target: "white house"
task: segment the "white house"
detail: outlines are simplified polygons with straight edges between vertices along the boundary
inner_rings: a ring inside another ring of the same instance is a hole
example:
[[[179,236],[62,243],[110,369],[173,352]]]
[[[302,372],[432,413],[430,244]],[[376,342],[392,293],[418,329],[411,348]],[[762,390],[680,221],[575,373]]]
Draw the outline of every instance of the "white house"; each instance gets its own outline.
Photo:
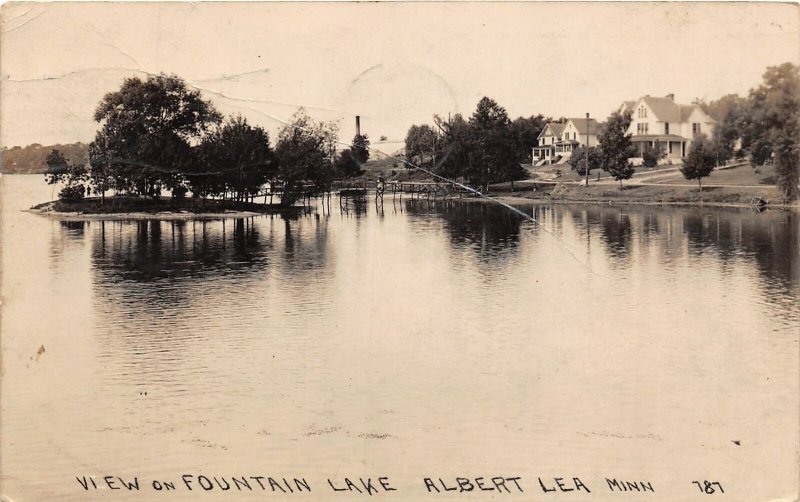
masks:
[[[568,159],[574,149],[581,145],[595,146],[598,144],[597,135],[599,128],[598,122],[594,119],[576,118],[571,118],[562,123],[547,123],[537,138],[537,146],[534,146],[532,156],[534,165],[557,162],[561,159]]]
[[[668,159],[679,159],[685,156],[694,137],[700,134],[712,135],[716,122],[697,105],[676,104],[673,93],[663,97],[655,97],[646,95],[635,101],[626,101],[619,108],[620,112],[631,111],[632,119],[628,132],[632,135],[632,142],[641,156],[647,146],[664,148]]]

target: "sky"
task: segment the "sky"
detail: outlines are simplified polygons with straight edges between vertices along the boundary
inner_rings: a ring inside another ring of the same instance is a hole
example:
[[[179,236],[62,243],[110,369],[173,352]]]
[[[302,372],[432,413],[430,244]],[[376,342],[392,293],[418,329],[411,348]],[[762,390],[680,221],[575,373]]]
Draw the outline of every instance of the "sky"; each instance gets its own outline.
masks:
[[[388,150],[400,145],[410,124],[432,123],[433,114],[472,113],[480,97],[489,96],[506,108],[511,118],[534,115],[581,117],[587,112],[603,120],[623,102],[647,94],[661,96],[674,92],[677,101],[688,103],[697,98],[712,100],[729,93],[743,94],[759,83],[766,67],[790,61],[800,65],[800,6],[780,3],[594,3],[462,2],[278,3],[82,3],[4,3],[0,39],[0,146],[90,142],[98,127],[91,116],[103,94],[117,90],[125,77],[172,72],[200,91],[225,114],[240,114],[269,131],[272,137],[301,105],[317,120],[337,121],[343,141],[354,136],[354,116],[361,115],[362,130],[375,142],[382,136],[389,137]]]

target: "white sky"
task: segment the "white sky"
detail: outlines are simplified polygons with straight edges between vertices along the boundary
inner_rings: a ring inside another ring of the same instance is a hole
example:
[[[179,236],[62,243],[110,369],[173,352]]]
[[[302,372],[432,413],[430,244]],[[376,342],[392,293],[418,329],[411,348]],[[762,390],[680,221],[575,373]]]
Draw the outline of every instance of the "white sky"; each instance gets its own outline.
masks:
[[[2,6],[2,35],[0,39],[0,143],[4,146],[92,141],[96,127],[91,114],[104,93],[117,89],[124,77],[162,72],[176,73],[201,90],[225,113],[239,112],[272,133],[302,104],[317,120],[340,120],[342,139],[349,140],[354,132],[353,115],[362,115],[362,128],[375,142],[381,134],[400,142],[411,123],[430,122],[433,113],[461,112],[468,116],[482,96],[489,95],[507,109],[512,118],[521,115],[583,116],[587,111],[603,120],[624,100],[673,92],[681,103],[697,98],[714,99],[730,92],[744,94],[759,82],[766,67],[788,61],[800,63],[800,9],[797,5],[773,3],[483,3],[128,3],[9,3]]]

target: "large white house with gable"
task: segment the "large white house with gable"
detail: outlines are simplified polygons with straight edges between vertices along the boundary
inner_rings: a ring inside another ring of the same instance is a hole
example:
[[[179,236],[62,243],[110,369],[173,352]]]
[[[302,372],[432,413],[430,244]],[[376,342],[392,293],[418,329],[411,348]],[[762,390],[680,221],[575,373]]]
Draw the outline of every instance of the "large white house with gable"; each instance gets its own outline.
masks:
[[[626,101],[619,108],[620,113],[628,111],[632,113],[632,120],[628,131],[631,135],[632,142],[641,156],[647,146],[664,148],[668,159],[681,159],[686,155],[694,137],[702,133],[711,138],[716,122],[697,105],[676,104],[673,93],[663,97],[643,96],[635,101]]]

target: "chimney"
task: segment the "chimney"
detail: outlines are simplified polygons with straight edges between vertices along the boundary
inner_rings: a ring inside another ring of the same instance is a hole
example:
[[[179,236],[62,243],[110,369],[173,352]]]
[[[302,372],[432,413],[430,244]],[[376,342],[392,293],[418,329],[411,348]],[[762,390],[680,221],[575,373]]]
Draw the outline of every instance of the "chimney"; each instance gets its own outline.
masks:
[[[668,100],[669,99],[674,102],[675,98],[675,97],[674,93],[670,93],[665,96]]]
[[[356,135],[359,135],[360,137],[360,116],[356,116],[355,119],[356,131]]]

